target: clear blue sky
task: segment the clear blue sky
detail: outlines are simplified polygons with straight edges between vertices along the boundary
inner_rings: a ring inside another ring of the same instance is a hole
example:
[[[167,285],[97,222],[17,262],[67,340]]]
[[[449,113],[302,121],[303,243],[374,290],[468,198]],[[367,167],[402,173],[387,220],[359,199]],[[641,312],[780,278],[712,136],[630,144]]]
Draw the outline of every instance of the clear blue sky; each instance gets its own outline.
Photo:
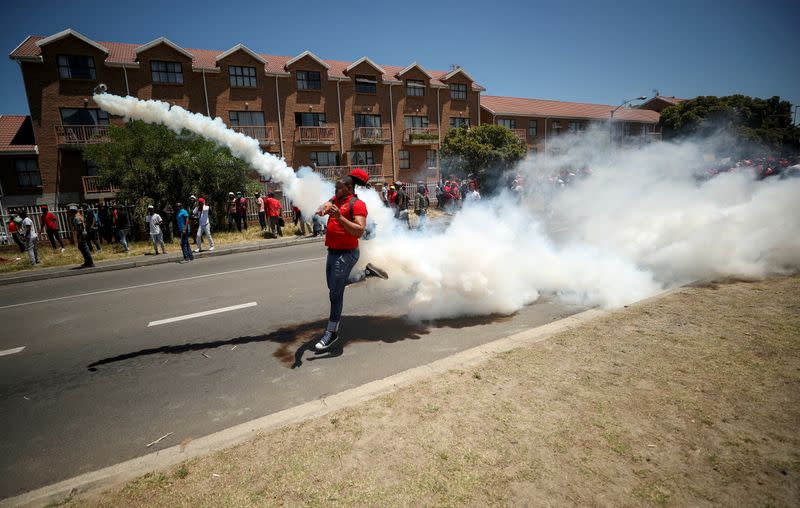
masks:
[[[486,2],[437,0],[396,2],[331,0],[214,2],[175,0],[123,2],[112,1],[40,1],[32,2],[3,2],[2,48],[7,56],[27,35],[50,35],[70,27],[97,41],[144,43],[162,35],[184,47],[225,50],[240,41],[258,52],[293,56],[307,49],[326,59],[353,60],[366,55],[378,63],[403,66],[415,60],[427,68],[447,70],[450,64],[460,64],[487,89],[487,94],[615,104],[626,98],[652,94],[655,88],[663,95],[685,96],[742,94],[764,97],[778,96],[800,105],[800,3],[796,0],[726,1],[544,1],[522,0]],[[29,113],[17,62],[4,58],[0,63],[0,113]]]

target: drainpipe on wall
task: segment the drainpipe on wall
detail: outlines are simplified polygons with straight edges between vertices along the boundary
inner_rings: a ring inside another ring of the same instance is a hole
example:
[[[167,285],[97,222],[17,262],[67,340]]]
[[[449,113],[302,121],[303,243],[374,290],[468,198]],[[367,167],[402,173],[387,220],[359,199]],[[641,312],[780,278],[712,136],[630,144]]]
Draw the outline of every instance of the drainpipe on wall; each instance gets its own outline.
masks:
[[[547,121],[548,121],[549,117],[545,117],[544,122],[544,150],[545,170],[547,167],[548,160],[547,141],[548,130]]]
[[[441,147],[441,128],[440,105],[440,88],[437,88],[437,126],[438,130],[439,142],[436,152],[436,158],[437,176],[440,176],[441,171],[440,167],[440,163],[439,154]]]
[[[395,147],[394,124],[394,117],[393,112],[394,110],[392,94],[392,90],[393,84],[389,83],[389,93],[390,105],[389,109],[390,115],[390,122],[391,150],[392,169],[393,181],[396,181],[398,177],[395,161]]]
[[[202,69],[202,73],[204,92],[205,101],[207,113],[207,116],[210,117],[210,109],[207,90],[206,78],[205,73],[205,69]]]
[[[126,95],[130,96],[130,92],[128,79],[126,67],[124,65],[122,66],[123,70],[125,83],[126,89]]]
[[[480,95],[481,91],[479,89],[477,99],[477,125],[480,126],[481,124],[481,119],[480,100]]]
[[[336,79],[337,89],[337,101],[338,109],[340,140],[340,154],[344,157],[343,131],[342,112],[341,102],[340,87],[340,81]]]
[[[278,120],[278,124],[280,144],[280,151],[281,157],[285,157],[284,150],[284,146],[282,133],[282,129],[281,110],[280,106],[278,77],[276,73],[275,77],[276,97],[276,107]]]

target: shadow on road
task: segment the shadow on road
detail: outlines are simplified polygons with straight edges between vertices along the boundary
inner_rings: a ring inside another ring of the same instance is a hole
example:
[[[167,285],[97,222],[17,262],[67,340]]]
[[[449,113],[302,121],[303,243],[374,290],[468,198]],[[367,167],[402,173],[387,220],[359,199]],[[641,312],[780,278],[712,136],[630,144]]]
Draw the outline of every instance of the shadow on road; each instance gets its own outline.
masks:
[[[94,372],[101,366],[149,355],[166,354],[182,354],[187,352],[208,350],[224,346],[231,346],[262,342],[272,342],[280,344],[273,355],[282,362],[294,368],[301,367],[304,353],[311,352],[315,355],[309,361],[340,356],[349,344],[363,342],[376,342],[393,343],[405,340],[416,340],[436,328],[463,328],[504,321],[514,316],[491,315],[485,316],[454,318],[421,323],[413,322],[403,317],[373,316],[348,316],[343,319],[341,332],[342,336],[339,345],[323,353],[319,353],[314,350],[314,345],[324,330],[327,320],[320,320],[284,327],[264,335],[239,337],[225,340],[164,346],[145,349],[99,360],[87,366],[88,370]]]

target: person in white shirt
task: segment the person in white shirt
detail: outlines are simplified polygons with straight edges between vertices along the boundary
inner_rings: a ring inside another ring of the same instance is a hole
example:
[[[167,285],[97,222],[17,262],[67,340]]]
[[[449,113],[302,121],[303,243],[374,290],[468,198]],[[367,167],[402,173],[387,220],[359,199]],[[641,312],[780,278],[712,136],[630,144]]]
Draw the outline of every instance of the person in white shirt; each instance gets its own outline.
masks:
[[[161,225],[163,221],[160,215],[154,211],[154,205],[148,205],[146,221],[149,225],[150,235],[157,256],[159,253],[159,244],[161,247],[162,254],[166,254],[165,246],[163,238],[163,233],[161,229]]]
[[[38,251],[37,245],[38,239],[38,235],[34,228],[33,222],[30,217],[27,216],[27,213],[24,209],[19,212],[19,216],[22,217],[21,230],[26,252],[27,252],[32,265],[39,264]]]
[[[478,191],[474,182],[469,182],[469,191],[465,198],[465,203],[475,203],[481,200],[480,194]]]
[[[210,246],[209,250],[213,251],[215,247],[213,239],[211,235],[209,219],[210,206],[206,205],[204,198],[198,198],[198,206],[193,210],[193,214],[198,216],[199,222],[196,238],[197,247],[193,252],[201,252],[202,248],[202,239],[204,233],[208,238]]]

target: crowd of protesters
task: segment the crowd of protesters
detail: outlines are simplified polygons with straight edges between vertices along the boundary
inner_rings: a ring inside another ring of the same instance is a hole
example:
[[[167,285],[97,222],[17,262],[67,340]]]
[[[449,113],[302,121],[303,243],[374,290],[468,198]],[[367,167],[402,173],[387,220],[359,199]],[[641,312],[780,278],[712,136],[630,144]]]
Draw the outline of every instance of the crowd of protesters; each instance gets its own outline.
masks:
[[[704,178],[711,178],[722,173],[748,172],[752,172],[753,177],[760,181],[772,177],[785,178],[796,177],[800,177],[800,158],[796,157],[791,158],[783,157],[766,156],[762,157],[745,158],[737,160],[727,159],[727,162],[719,162],[712,165],[706,169]]]

